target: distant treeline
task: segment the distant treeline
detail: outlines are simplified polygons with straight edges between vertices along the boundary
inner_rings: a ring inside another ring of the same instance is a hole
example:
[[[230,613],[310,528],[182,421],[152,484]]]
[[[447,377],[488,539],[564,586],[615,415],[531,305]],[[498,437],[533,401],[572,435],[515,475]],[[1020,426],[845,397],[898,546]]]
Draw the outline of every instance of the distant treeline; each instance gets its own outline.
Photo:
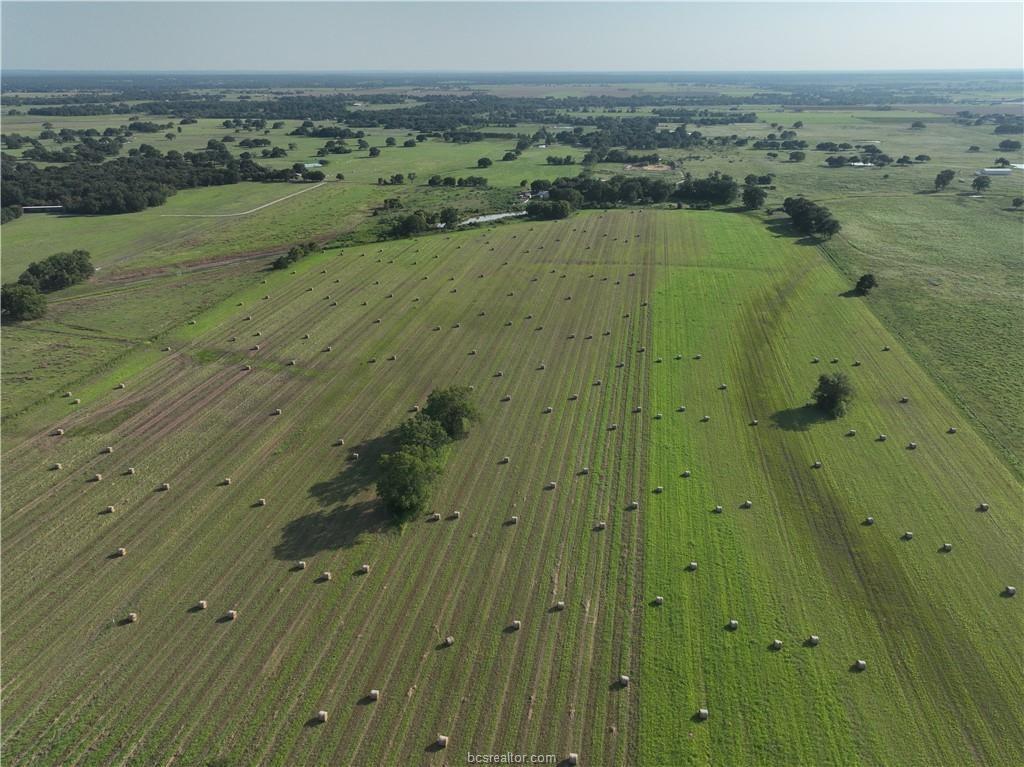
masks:
[[[129,157],[121,157],[99,164],[76,162],[66,165],[41,168],[30,162],[20,162],[8,154],[2,154],[2,173],[4,180],[0,193],[2,207],[33,205],[63,205],[66,212],[89,214],[108,214],[134,212],[162,204],[179,189],[232,184],[242,181],[284,181],[290,178],[292,170],[269,170],[248,159],[234,158],[221,142],[211,139],[206,150],[195,152],[170,151],[165,154],[146,144],[130,151]]]
[[[558,178],[552,182],[541,178],[530,183],[533,193],[547,192],[548,203],[564,202],[572,209],[607,206],[616,204],[637,205],[657,204],[672,201],[698,207],[731,204],[739,195],[739,185],[731,176],[715,171],[706,177],[698,178],[688,174],[676,185],[658,177],[616,175],[607,180],[584,176]],[[527,207],[528,214],[535,218],[559,218],[569,214],[563,206],[533,205],[543,200],[531,200]]]

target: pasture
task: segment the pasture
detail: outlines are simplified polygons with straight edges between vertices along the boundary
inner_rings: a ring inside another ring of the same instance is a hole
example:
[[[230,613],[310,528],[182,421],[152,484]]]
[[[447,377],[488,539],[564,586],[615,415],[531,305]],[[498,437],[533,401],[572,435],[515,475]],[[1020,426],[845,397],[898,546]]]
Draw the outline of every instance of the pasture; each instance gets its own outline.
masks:
[[[1022,628],[1018,601],[999,594],[1021,580],[1020,486],[963,414],[861,300],[841,297],[848,284],[817,251],[767,233],[757,217],[723,213],[620,211],[332,250],[301,260],[294,270],[247,277],[232,294],[179,317],[176,327],[76,386],[73,399],[54,395],[6,425],[4,504],[4,760],[9,764],[202,763],[221,756],[231,764],[441,764],[462,761],[464,752],[580,753],[581,764],[803,763],[1021,761],[1024,732],[1011,700],[1024,681],[1010,641]],[[450,449],[448,468],[431,508],[442,518],[394,528],[372,492],[374,458],[388,449],[387,435],[433,387],[472,384],[484,419]],[[849,371],[859,392],[852,413],[841,422],[820,421],[803,406],[820,370]],[[439,733],[450,737],[447,754],[434,745]]]

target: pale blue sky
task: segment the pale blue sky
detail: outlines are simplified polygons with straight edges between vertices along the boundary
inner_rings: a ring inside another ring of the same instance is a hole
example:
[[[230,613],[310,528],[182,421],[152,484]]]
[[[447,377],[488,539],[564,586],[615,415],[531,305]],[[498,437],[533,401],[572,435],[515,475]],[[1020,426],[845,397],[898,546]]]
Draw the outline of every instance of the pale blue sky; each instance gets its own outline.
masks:
[[[543,71],[849,70],[1021,68],[1024,63],[1024,4],[968,2],[855,3],[650,3],[628,2],[507,3],[494,1],[470,3],[397,2],[355,3],[331,2],[2,2],[2,67],[19,69],[140,70],[343,71],[360,70]]]

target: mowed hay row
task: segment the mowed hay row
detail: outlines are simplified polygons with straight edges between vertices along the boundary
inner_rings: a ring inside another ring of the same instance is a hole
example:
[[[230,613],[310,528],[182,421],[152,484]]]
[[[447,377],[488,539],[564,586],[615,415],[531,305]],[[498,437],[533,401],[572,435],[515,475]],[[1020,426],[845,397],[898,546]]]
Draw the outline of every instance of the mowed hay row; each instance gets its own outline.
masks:
[[[466,559],[457,549],[438,549],[437,541],[405,535],[400,541],[366,532],[353,546],[325,537],[325,526],[346,504],[311,494],[312,486],[329,481],[344,470],[344,463],[333,456],[330,445],[340,432],[347,436],[346,451],[367,436],[380,434],[381,424],[391,425],[404,417],[408,398],[404,390],[421,376],[446,382],[472,373],[472,362],[466,361],[463,373],[428,345],[415,365],[398,365],[385,374],[399,379],[382,387],[378,376],[367,374],[354,386],[348,381],[362,375],[364,355],[359,349],[341,358],[324,374],[294,380],[255,368],[257,374],[219,396],[201,415],[179,413],[180,420],[161,426],[158,442],[150,442],[149,432],[137,439],[131,430],[120,440],[97,434],[97,444],[114,444],[117,452],[108,458],[126,458],[130,452],[147,454],[136,475],[123,481],[139,482],[144,491],[130,503],[116,499],[117,508],[126,510],[110,518],[118,529],[98,530],[87,550],[106,553],[108,538],[125,539],[132,555],[114,564],[82,555],[82,549],[68,551],[68,561],[86,560],[88,565],[75,571],[73,609],[62,610],[51,618],[48,649],[42,654],[27,653],[28,632],[10,641],[6,661],[11,662],[6,714],[22,724],[21,742],[29,742],[49,719],[44,712],[58,710],[81,733],[60,743],[39,739],[53,747],[48,756],[63,761],[75,761],[89,744],[85,732],[100,727],[114,734],[106,747],[114,755],[144,735],[143,758],[155,760],[184,743],[198,755],[215,747],[225,721],[243,750],[255,749],[254,741],[264,745],[263,732],[298,760],[326,745],[344,760],[357,743],[357,754],[373,763],[384,757],[395,729],[369,729],[366,722],[355,721],[350,728],[331,732],[336,741],[311,742],[300,725],[308,716],[279,718],[274,711],[307,712],[310,701],[294,694],[295,688],[321,695],[330,691],[318,681],[340,677],[329,669],[351,668],[351,664],[373,668],[395,662],[385,689],[397,684],[403,693],[425,675],[417,690],[433,690],[432,679],[449,679],[473,696],[465,708],[467,732],[495,733],[496,715],[487,713],[486,696],[475,682],[481,673],[515,687],[534,652],[578,665],[580,655],[562,648],[566,630],[584,644],[586,656],[607,657],[609,668],[621,665],[614,643],[607,640],[610,633],[618,630],[627,642],[631,635],[628,610],[607,607],[615,603],[608,589],[622,589],[622,575],[608,579],[604,562],[618,561],[623,573],[636,575],[615,553],[619,544],[609,535],[603,539],[591,530],[594,518],[612,516],[607,510],[628,492],[610,480],[596,508],[592,499],[583,501],[587,506],[556,504],[546,520],[536,514],[530,522],[546,543],[535,554],[539,565],[548,555],[547,542],[561,543],[568,552],[557,564],[562,573],[581,566],[570,560],[593,561],[595,566],[580,570],[579,579],[587,578],[587,587],[574,589],[568,578],[557,586],[568,607],[555,624],[545,610],[551,605],[544,588],[534,603],[522,605],[523,633],[515,639],[527,638],[514,663],[504,659],[509,647],[500,631],[509,615],[494,615],[495,636],[480,628],[482,641],[493,641],[490,669],[465,665],[455,653],[473,641],[472,631],[478,616],[457,609],[442,630],[460,638],[450,655],[442,656],[448,670],[424,668],[410,676],[400,658],[379,656],[379,635],[408,636],[400,652],[418,658],[422,652],[433,651],[433,628],[437,611],[422,595],[422,580],[408,575],[419,567],[424,574],[457,584],[468,580],[459,569],[445,570]],[[591,678],[585,665],[573,672],[556,663],[557,670],[547,674],[543,667],[531,669],[553,692],[543,697],[550,716],[564,717],[565,707],[548,700],[567,701],[584,698],[604,708],[602,722],[593,728],[584,720],[573,725],[580,733],[601,731],[591,742],[602,753],[623,756],[630,747],[625,734],[631,719],[626,696],[609,700],[604,678]],[[548,362],[548,370],[537,374],[537,402],[560,402],[569,386],[581,392],[580,406],[586,406],[590,395],[583,384],[625,351],[627,341],[614,334],[611,339],[622,345],[610,352],[596,340],[567,347],[563,357],[567,369],[581,369],[576,380],[548,375],[560,365],[544,346],[544,338],[521,346],[521,358],[512,358],[507,366],[531,375],[540,355]],[[545,426],[551,439],[545,447],[553,462],[571,446],[578,450],[581,432],[598,445],[589,462],[600,468],[610,463],[601,452],[606,435],[599,429],[617,407],[621,413],[638,396],[635,390],[618,394],[607,390],[596,396],[595,402],[612,402],[603,409],[558,407],[557,416],[581,421],[551,421]],[[445,487],[465,487],[471,495],[457,504],[466,511],[449,546],[486,545],[492,521],[482,512],[493,506],[492,489],[485,483],[471,485],[479,451],[460,445],[454,449],[462,454],[449,467],[454,484]],[[329,588],[311,591],[303,579],[287,571],[295,556],[274,553],[287,538],[286,530],[308,530],[311,567],[336,571],[340,577]],[[113,609],[141,587],[145,598],[132,604],[146,619],[137,627],[145,631],[105,632],[105,642],[90,654],[72,652],[94,630],[96,613],[123,615],[123,608]],[[569,322],[569,311],[599,318],[604,310],[609,324],[623,307],[608,304],[608,295],[597,282],[589,298],[584,276],[572,289],[574,300],[566,303],[565,315],[544,322],[552,327]],[[508,453],[524,457],[537,447],[536,426],[525,409]],[[311,402],[332,416],[329,424],[304,419],[299,436],[291,435],[278,424],[308,410]],[[278,648],[272,668],[283,676],[260,677],[258,683],[268,694],[248,697],[242,693],[252,683],[250,669],[264,667],[273,646]],[[436,710],[436,694],[421,693],[401,715],[413,722],[427,722],[426,712]],[[538,462],[535,477],[524,477],[516,483],[520,493],[539,493],[554,464]],[[473,343],[481,349],[503,330],[495,311],[489,310]],[[330,683],[336,699],[315,703],[334,713],[345,708],[350,700],[348,684]],[[96,685],[96,669],[118,657],[116,684]],[[571,488],[576,479],[568,479],[583,458],[581,453],[565,463],[565,479],[560,475],[558,493]],[[532,726],[519,728],[525,738],[549,749],[549,734]],[[343,576],[363,560],[375,563],[369,576],[351,580]],[[409,728],[407,739],[393,745],[419,752],[419,724]],[[575,544],[562,539],[569,531],[591,547],[586,560],[573,551]],[[362,696],[369,687],[385,687],[381,679],[354,679],[351,687]],[[210,601],[211,610],[201,614],[188,613],[197,591]],[[240,608],[240,620],[225,625],[214,622],[229,605]],[[115,697],[116,690],[128,688],[140,676],[148,678],[145,687],[136,687],[132,698]],[[99,688],[106,705],[86,708],[86,692]],[[533,721],[527,708],[518,707],[502,713],[515,721]],[[325,646],[312,626],[329,626],[337,640]],[[378,592],[381,581],[403,584],[401,594],[393,584],[383,607]],[[528,313],[526,297],[514,296],[509,311]],[[513,550],[504,561],[509,573],[519,573],[515,563],[522,553]],[[249,508],[252,498],[263,494],[274,501],[265,508]],[[47,585],[62,583],[58,567],[45,570]],[[589,612],[575,607],[582,603],[574,593],[591,591]],[[429,534],[451,535],[456,526],[444,521]],[[406,625],[407,604],[421,605],[411,627]],[[169,493],[150,494],[153,485],[167,479],[171,485]],[[267,405],[284,410],[280,419],[266,419]],[[44,715],[28,724],[26,703]],[[485,439],[487,424],[479,425],[470,439]],[[603,731],[610,721],[621,734],[613,738]],[[26,599],[14,612],[29,614],[31,600]],[[495,599],[484,590],[481,601],[485,610]],[[180,388],[194,388],[194,370]],[[611,457],[634,455],[632,450],[611,451]],[[193,460],[193,445],[205,456],[203,461]],[[218,485],[225,475],[233,477],[231,487]],[[68,514],[58,497],[54,513]],[[210,365],[195,368],[216,380],[216,372],[203,370]],[[607,532],[627,530],[614,521]],[[486,582],[500,593],[504,588],[500,582]],[[316,465],[321,477],[312,476],[307,467]],[[551,301],[552,311],[559,306],[556,290]],[[499,286],[489,300],[505,296]],[[366,496],[358,493],[352,500],[358,506]],[[597,624],[591,619],[597,610],[604,609]],[[160,469],[159,479],[152,478],[153,465]],[[471,317],[461,330],[475,327]],[[96,523],[83,515],[82,526]],[[458,722],[441,730],[456,731]],[[153,659],[160,659],[155,669],[149,669]],[[256,761],[271,759],[268,751]],[[240,699],[260,701],[238,705]],[[284,306],[282,320],[291,317]],[[131,389],[134,393],[139,387],[133,379]],[[264,489],[254,486],[257,481],[265,483]],[[524,536],[517,545],[528,546]],[[45,670],[57,671],[47,679]],[[583,355],[573,362],[572,353]],[[99,482],[90,493],[105,485]]]
[[[765,237],[759,225],[741,217],[665,219],[666,238],[704,240],[703,248],[666,257],[659,269],[653,307],[655,351],[683,352],[678,368],[655,366],[652,401],[679,425],[665,440],[653,439],[649,487],[663,483],[666,492],[648,499],[644,589],[665,596],[664,605],[645,611],[641,748],[646,757],[683,763],[711,758],[743,764],[768,747],[780,762],[878,761],[963,763],[983,754],[988,762],[1020,761],[1019,743],[1004,734],[1014,730],[1013,692],[1024,680],[1005,647],[990,638],[1021,622],[1009,600],[1000,596],[1003,581],[1020,580],[1021,526],[1010,512],[991,518],[975,510],[982,496],[1019,508],[1020,488],[959,412],[859,301],[838,297],[847,286],[815,252]],[[822,366],[809,363],[815,355],[863,363],[841,365],[859,392],[847,417],[828,422],[804,407]],[[690,719],[693,711],[713,698],[712,718],[698,725]],[[867,658],[867,672],[850,674],[853,658]],[[920,722],[961,722],[937,733]],[[744,735],[723,724],[722,717],[745,723]],[[821,646],[804,646],[809,634],[821,636]],[[689,559],[701,562],[698,571],[683,572]],[[730,618],[739,619],[736,633],[723,630]],[[883,444],[872,439],[881,430],[893,437]],[[688,412],[667,414],[680,400]],[[952,553],[939,552],[945,540],[954,542]],[[905,530],[915,530],[913,541],[899,540]],[[704,356],[697,362],[686,355],[699,348]],[[775,638],[783,640],[781,651],[770,651]],[[692,413],[711,413],[708,424]]]

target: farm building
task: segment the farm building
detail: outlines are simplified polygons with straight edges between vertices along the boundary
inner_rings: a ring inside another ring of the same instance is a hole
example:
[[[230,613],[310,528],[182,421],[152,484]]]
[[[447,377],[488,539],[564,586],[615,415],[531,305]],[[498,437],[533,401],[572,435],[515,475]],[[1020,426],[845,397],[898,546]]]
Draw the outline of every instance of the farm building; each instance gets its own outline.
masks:
[[[975,172],[975,175],[982,176],[1007,176],[1012,174],[1012,168],[1005,168],[1001,167],[999,168],[983,168]]]

